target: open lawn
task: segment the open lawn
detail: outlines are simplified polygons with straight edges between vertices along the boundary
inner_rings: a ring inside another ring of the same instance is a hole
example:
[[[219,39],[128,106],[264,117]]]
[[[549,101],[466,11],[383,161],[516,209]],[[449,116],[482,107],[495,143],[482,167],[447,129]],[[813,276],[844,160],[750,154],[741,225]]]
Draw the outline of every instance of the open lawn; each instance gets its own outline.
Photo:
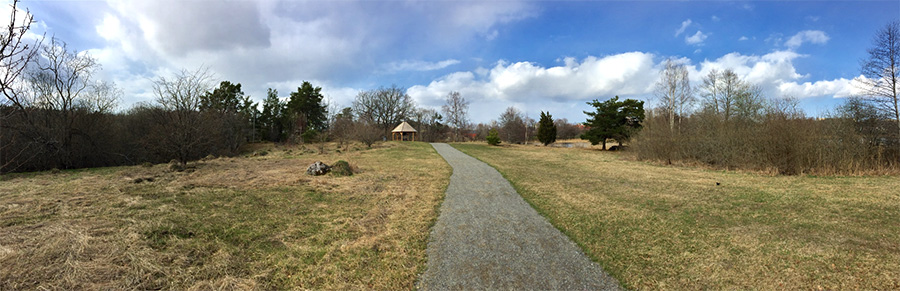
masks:
[[[41,289],[362,289],[411,289],[425,265],[427,239],[452,170],[428,143],[384,143],[373,149],[353,149],[340,153],[316,154],[316,150],[258,144],[255,156],[220,158],[188,164],[194,168],[184,172],[170,172],[167,164],[15,174],[5,175],[0,185],[0,290]],[[305,176],[305,167],[317,160],[330,164],[344,159],[360,171],[355,176]]]
[[[587,254],[630,289],[900,289],[900,176],[851,177],[778,176],[663,166],[624,159],[620,154],[593,150],[519,146],[490,147],[485,144],[466,143],[453,146],[497,168],[537,210],[582,247]]]

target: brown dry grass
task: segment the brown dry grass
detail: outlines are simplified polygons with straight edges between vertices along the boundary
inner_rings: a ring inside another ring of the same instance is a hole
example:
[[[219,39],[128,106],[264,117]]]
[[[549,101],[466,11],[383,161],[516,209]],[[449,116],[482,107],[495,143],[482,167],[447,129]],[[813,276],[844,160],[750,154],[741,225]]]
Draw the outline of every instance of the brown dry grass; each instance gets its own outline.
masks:
[[[369,151],[354,145],[355,150],[318,155],[318,149],[255,144],[250,150],[258,154],[236,158],[220,158],[190,164],[194,168],[184,172],[167,172],[167,165],[121,167],[6,175],[0,183],[0,271],[0,290],[47,289],[412,289],[417,275],[424,269],[428,232],[436,217],[451,169],[427,143],[387,143]],[[344,159],[359,170],[355,176],[305,176],[305,167],[318,159],[329,164]]]
[[[630,289],[900,289],[900,222],[900,179],[895,176],[843,177],[775,176],[769,174],[715,171],[685,167],[669,167],[623,159],[619,154],[602,151],[524,146],[493,147],[472,143],[453,146],[494,166],[510,180],[524,198]]]

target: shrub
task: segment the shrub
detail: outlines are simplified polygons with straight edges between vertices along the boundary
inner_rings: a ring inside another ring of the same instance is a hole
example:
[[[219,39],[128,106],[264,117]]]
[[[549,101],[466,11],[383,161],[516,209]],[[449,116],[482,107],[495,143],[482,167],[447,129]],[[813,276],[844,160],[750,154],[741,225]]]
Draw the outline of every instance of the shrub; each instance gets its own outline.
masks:
[[[498,131],[495,129],[491,129],[489,133],[486,138],[488,144],[495,146],[499,145],[500,144],[500,140]]]
[[[169,162],[168,167],[169,171],[176,172],[181,172],[185,170],[185,167],[178,161],[179,160],[173,159]]]
[[[308,130],[301,134],[301,138],[302,138],[304,143],[313,143],[318,135],[318,132],[313,129],[308,129]]]
[[[341,160],[340,160],[336,162],[331,166],[331,171],[332,175],[337,176],[351,176],[353,175],[353,171],[349,163],[345,161]]]

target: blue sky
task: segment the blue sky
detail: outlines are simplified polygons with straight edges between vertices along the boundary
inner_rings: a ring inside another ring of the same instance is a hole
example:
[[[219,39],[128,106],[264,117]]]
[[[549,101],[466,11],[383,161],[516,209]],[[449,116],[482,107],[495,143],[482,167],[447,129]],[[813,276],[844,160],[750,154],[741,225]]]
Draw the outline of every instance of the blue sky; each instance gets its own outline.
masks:
[[[694,83],[711,69],[733,69],[747,81],[760,85],[768,97],[794,96],[809,116],[823,115],[855,91],[851,80],[859,75],[859,60],[864,57],[877,29],[900,17],[900,1],[511,1],[144,1],[26,1],[21,4],[35,14],[37,33],[46,32],[97,58],[104,68],[96,77],[115,82],[125,93],[119,105],[125,110],[137,102],[151,102],[150,79],[185,68],[208,67],[219,79],[242,83],[246,93],[261,101],[267,88],[275,88],[285,97],[305,79],[322,88],[330,103],[348,107],[358,91],[393,85],[404,86],[421,107],[439,107],[449,91],[459,91],[470,103],[470,120],[483,123],[497,118],[505,108],[513,105],[535,119],[541,110],[571,121],[584,121],[585,101],[621,96],[655,102],[652,90],[661,63],[672,57],[688,65]]]

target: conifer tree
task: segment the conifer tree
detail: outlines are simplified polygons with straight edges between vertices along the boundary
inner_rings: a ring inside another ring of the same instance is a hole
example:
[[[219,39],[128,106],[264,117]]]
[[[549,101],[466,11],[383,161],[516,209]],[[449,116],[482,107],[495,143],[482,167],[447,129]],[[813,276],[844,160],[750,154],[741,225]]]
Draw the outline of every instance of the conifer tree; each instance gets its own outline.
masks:
[[[542,111],[540,115],[539,125],[538,129],[537,138],[541,142],[546,146],[556,141],[557,129],[553,122],[552,115],[548,112],[544,112]]]

